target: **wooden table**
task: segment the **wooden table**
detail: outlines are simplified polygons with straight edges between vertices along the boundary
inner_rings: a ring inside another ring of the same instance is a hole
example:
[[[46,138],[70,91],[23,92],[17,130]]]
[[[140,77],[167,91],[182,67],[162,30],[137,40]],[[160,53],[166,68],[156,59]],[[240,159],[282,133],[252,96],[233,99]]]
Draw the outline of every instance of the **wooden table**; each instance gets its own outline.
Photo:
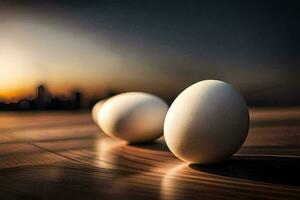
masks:
[[[13,199],[151,199],[171,200],[176,199],[280,199],[300,199],[300,108],[282,109],[251,109],[251,126],[248,138],[244,145],[237,154],[227,161],[218,164],[202,166],[183,163],[172,155],[166,146],[162,138],[153,144],[133,145],[126,145],[126,143],[108,138],[94,125],[88,112],[80,113],[0,113],[0,199],[6,200]]]

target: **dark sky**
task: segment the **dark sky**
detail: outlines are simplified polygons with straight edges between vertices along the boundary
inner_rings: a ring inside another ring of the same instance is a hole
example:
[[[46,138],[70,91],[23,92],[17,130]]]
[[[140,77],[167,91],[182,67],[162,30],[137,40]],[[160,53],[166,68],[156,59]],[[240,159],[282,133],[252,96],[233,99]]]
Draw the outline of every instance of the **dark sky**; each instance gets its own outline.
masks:
[[[136,75],[133,71],[139,71],[138,77],[147,69],[151,71],[148,75],[145,71],[144,78],[137,78],[123,90],[142,89],[151,91],[152,81],[160,82],[150,77],[148,82],[144,83],[140,81],[159,73],[163,79],[177,79],[178,84],[173,87],[168,86],[172,81],[162,83],[160,91],[159,84],[155,86],[154,92],[162,93],[166,91],[171,94],[175,94],[188,85],[200,80],[213,78],[224,80],[234,85],[252,98],[300,98],[294,93],[299,93],[300,83],[300,72],[299,68],[300,60],[300,1],[280,1],[276,0],[268,1],[263,0],[241,1],[218,1],[214,0],[206,1],[77,1],[2,1],[0,3],[0,11],[10,17],[14,15],[23,18],[28,18],[34,21],[38,20],[42,23],[58,24],[89,35],[96,43],[99,34],[111,44],[113,52],[120,55],[126,55],[129,61],[124,66],[128,72]],[[133,63],[140,67],[129,67]],[[140,85],[140,87],[131,86],[136,84]]]

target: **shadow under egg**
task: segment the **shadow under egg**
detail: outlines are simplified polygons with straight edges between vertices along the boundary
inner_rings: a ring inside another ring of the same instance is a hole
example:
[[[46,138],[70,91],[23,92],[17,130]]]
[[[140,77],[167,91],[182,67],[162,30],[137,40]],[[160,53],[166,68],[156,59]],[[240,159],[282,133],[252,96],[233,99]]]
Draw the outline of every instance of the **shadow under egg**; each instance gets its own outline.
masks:
[[[160,138],[154,141],[141,143],[128,143],[129,146],[130,144],[130,146],[139,148],[143,149],[159,151],[165,151],[170,152],[170,151],[166,144],[164,139],[163,138],[163,137]]]
[[[200,171],[218,175],[236,178],[246,179],[250,180],[270,183],[275,184],[281,184],[295,186],[300,186],[300,178],[299,174],[300,164],[300,157],[286,157],[264,156],[233,156],[233,157],[220,163],[204,165],[192,164],[189,165],[191,168]]]

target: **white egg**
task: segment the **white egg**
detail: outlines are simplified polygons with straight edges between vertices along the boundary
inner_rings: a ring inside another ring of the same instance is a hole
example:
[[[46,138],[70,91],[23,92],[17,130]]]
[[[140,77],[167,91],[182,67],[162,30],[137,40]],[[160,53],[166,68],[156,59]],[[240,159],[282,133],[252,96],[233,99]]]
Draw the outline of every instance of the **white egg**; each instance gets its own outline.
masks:
[[[98,102],[93,106],[92,113],[92,118],[93,120],[97,125],[99,127],[98,121],[98,117],[101,109],[103,105],[107,99],[103,99],[105,100],[102,100]]]
[[[168,110],[168,106],[163,100],[156,96],[150,94],[138,92],[130,92],[117,95],[113,97],[106,101],[101,109],[99,118],[98,119],[98,123],[103,131],[108,135],[117,138],[128,141],[130,143],[149,142],[155,140],[163,134],[163,127],[165,116]]]
[[[247,137],[249,126],[249,114],[246,102],[240,94],[231,86],[224,82],[216,80],[207,80],[193,84],[182,92],[173,102],[166,116],[164,127],[164,135],[167,145],[174,154],[179,158],[190,163],[207,164],[221,161],[233,155],[241,146]]]

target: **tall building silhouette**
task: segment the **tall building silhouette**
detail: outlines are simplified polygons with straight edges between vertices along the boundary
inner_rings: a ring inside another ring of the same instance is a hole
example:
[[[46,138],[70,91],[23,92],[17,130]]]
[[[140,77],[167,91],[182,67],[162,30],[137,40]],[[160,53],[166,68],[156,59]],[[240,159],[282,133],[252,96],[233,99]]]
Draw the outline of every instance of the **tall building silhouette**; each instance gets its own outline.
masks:
[[[49,100],[51,96],[49,92],[47,90],[45,86],[41,85],[40,84],[37,88],[36,99],[36,107],[38,110],[42,110],[47,109],[47,105],[49,102]]]
[[[79,109],[81,106],[82,100],[82,96],[81,92],[77,91],[74,91],[72,95],[72,100],[74,108],[75,109]]]
[[[45,101],[46,100],[47,92],[45,86],[41,85],[39,87],[38,85],[37,92],[37,99],[44,100]]]

